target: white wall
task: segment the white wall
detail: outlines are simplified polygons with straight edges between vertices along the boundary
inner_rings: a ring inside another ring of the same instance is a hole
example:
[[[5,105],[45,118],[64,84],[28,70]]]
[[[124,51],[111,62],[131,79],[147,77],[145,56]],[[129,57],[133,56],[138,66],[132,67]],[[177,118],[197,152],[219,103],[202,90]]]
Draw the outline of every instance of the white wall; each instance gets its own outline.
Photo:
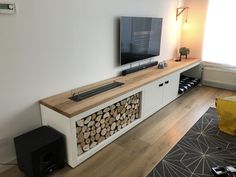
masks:
[[[184,46],[190,48],[190,57],[202,58],[203,46],[205,28],[205,24],[208,10],[208,6],[209,0],[184,0],[184,4],[189,7],[188,16],[188,29],[186,30],[182,30],[181,47],[183,47]],[[185,17],[185,14],[182,15]]]
[[[159,61],[172,58],[174,54],[176,45],[174,28],[177,0],[147,0],[143,1],[137,0],[99,0],[101,1],[88,0],[84,1],[80,0],[21,0],[16,2],[17,6],[17,13],[14,15],[0,15],[0,101],[0,162],[7,162],[15,157],[13,141],[13,137],[40,126],[41,122],[38,100],[64,91],[115,76],[128,65],[122,67],[117,64],[118,56],[118,20],[120,16],[143,16],[164,17],[161,50],[161,56],[154,58]]]

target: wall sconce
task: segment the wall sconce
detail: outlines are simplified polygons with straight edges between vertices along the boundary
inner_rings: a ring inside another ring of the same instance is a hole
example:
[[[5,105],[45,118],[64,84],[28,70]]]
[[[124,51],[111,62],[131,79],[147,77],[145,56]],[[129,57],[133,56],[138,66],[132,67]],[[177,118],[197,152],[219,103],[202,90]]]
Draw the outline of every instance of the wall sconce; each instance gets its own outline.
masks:
[[[181,7],[180,7],[176,9],[176,21],[177,21],[179,16],[186,10],[186,15],[185,22],[183,26],[183,29],[187,29],[188,24],[187,26],[188,15],[188,11],[189,7],[185,6]]]

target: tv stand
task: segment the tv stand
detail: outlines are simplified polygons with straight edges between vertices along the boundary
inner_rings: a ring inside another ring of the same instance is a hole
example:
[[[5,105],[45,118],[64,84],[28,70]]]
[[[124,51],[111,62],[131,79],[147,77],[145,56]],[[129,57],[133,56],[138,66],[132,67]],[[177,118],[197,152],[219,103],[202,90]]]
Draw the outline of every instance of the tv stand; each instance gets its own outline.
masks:
[[[154,61],[156,62],[153,62],[141,65],[127,69],[123,70],[121,74],[122,75],[124,76],[125,75],[139,71],[150,67],[154,66],[158,64],[158,61]]]
[[[78,102],[68,99],[73,96],[70,91],[55,95],[44,99],[40,101],[42,120],[42,124],[49,126],[64,134],[66,138],[67,162],[71,167],[75,167],[128,131],[143,121],[169,103],[180,96],[178,93],[180,73],[183,73],[194,78],[194,67],[199,66],[201,61],[198,59],[189,59],[178,62],[169,59],[166,64],[169,66],[164,69],[150,68],[125,76],[119,76],[95,83],[75,89],[81,94],[86,94],[82,97],[91,96]],[[113,82],[116,81],[114,85],[124,84],[113,89]],[[101,91],[105,91],[92,97],[91,95]],[[192,69],[191,73],[187,73]]]

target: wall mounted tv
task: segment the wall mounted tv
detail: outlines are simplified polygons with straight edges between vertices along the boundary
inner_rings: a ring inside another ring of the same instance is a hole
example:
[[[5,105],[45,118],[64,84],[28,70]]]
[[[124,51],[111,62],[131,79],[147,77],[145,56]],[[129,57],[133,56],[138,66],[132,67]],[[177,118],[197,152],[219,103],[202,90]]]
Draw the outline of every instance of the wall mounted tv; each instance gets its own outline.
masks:
[[[120,19],[120,64],[122,65],[133,62],[149,58],[160,55],[161,31],[162,33],[162,18],[140,17],[124,17],[123,15]]]

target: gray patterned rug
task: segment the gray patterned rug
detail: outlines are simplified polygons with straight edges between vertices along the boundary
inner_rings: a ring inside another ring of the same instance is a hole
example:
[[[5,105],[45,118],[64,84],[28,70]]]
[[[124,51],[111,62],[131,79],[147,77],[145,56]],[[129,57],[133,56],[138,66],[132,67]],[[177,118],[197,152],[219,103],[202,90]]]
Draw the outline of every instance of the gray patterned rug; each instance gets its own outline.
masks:
[[[218,126],[217,128],[218,123],[217,114],[215,108],[209,108],[208,110],[188,132],[184,136],[170,151],[149,174],[148,177],[211,177],[215,176],[210,172],[211,167],[219,166],[236,165],[236,137],[225,134],[219,131]]]

